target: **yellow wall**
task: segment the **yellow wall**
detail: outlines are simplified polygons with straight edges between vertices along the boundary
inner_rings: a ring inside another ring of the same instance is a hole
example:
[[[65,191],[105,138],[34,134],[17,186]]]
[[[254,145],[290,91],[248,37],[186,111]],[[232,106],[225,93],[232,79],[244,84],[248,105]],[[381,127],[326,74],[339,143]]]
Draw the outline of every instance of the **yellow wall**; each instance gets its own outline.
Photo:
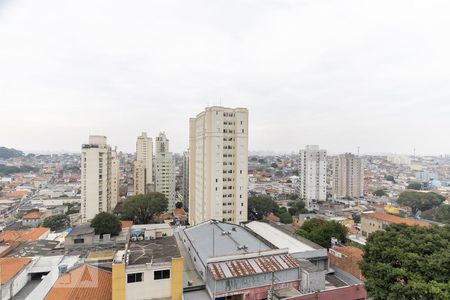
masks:
[[[112,300],[125,300],[126,298],[126,283],[125,264],[123,263],[113,263],[112,268]]]
[[[172,282],[172,300],[182,300],[183,288],[183,278],[184,264],[184,260],[183,256],[178,258],[172,258]]]
[[[386,205],[384,208],[384,210],[388,213],[398,215],[400,212],[401,211],[397,208],[390,205]]]

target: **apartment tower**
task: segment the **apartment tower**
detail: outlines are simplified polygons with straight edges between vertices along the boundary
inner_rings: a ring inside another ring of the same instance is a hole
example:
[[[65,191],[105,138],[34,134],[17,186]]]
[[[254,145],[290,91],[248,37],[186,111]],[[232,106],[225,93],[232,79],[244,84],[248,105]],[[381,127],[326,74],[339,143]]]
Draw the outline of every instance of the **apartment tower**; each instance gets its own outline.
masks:
[[[133,166],[134,168],[133,172],[134,174],[134,189],[135,195],[144,194],[148,192],[153,190],[153,143],[151,138],[147,136],[147,132],[142,132],[141,136],[138,136],[136,143],[136,159]]]
[[[111,212],[117,202],[118,195],[118,179],[119,175],[118,166],[117,155],[107,143],[106,136],[90,135],[88,144],[83,144],[81,152],[81,214],[82,222],[86,222],[92,219],[100,212]],[[117,189],[117,193],[113,190]],[[113,200],[113,196],[117,198]]]
[[[154,162],[155,170],[155,191],[159,192],[164,194],[169,202],[168,209],[170,211],[175,209],[176,198],[175,191],[175,161],[173,155],[169,150],[169,141],[163,131],[155,140],[155,157]]]
[[[193,225],[212,219],[238,224],[247,220],[248,180],[248,110],[244,108],[230,108],[214,106],[207,108],[195,117],[190,119],[189,170],[189,223]]]
[[[301,198],[305,201],[307,209],[313,209],[316,201],[325,201],[326,197],[327,183],[326,184],[327,172],[327,167],[326,150],[320,150],[318,145],[307,145],[305,149],[300,150],[299,155],[299,193]]]
[[[182,188],[183,204],[184,208],[189,208],[189,149],[183,153],[182,160]]]
[[[356,198],[364,195],[363,189],[364,185],[364,171],[363,160],[359,157],[353,154],[349,153],[344,154],[340,155],[333,159],[333,198],[342,198],[347,197]]]

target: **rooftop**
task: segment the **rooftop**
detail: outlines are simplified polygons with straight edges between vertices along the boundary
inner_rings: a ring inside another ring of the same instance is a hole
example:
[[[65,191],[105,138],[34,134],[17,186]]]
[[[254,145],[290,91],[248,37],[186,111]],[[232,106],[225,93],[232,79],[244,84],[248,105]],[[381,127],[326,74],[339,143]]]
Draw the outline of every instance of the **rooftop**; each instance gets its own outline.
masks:
[[[6,283],[12,279],[19,272],[27,265],[33,260],[29,258],[23,258],[7,257],[5,258],[0,258],[0,269],[1,271],[0,282],[2,285]]]
[[[71,270],[67,273],[60,276],[45,298],[46,300],[85,299],[106,299],[104,300],[112,299],[112,277],[111,273],[101,269],[85,264]]]
[[[70,236],[75,236],[89,234],[94,234],[94,228],[90,227],[90,225],[89,223],[86,223],[78,225],[72,229],[72,231],[67,235]]]
[[[381,220],[397,224],[405,224],[410,226],[414,226],[417,225],[423,227],[430,227],[431,225],[425,222],[421,221],[404,218],[388,214],[382,213],[370,213],[368,214],[363,214],[360,216],[365,217],[372,218]]]
[[[245,225],[257,234],[268,240],[277,247],[281,249],[285,248],[289,248],[289,253],[295,253],[315,250],[315,248],[306,243],[303,242],[274,227],[267,223],[254,221]]]
[[[23,219],[41,219],[44,215],[45,217],[45,213],[44,212],[34,211],[32,212],[31,212],[23,216]]]
[[[170,236],[151,240],[139,241],[130,243],[129,248],[130,253],[128,265],[133,265],[144,264],[152,262],[157,263],[170,262],[172,259],[172,257],[180,257],[180,252],[174,236]]]
[[[288,269],[299,268],[299,264],[293,257],[288,254],[283,255],[279,255],[261,256],[253,258],[227,261],[208,264],[208,268],[215,280],[220,280],[229,278],[240,277],[258,274],[275,272]]]
[[[256,252],[273,249],[274,246],[254,235],[243,227],[238,225],[215,221],[207,221],[184,230],[184,232],[197,252],[197,253],[205,266],[208,258],[222,256],[226,255],[241,254]],[[246,249],[237,249],[245,245]]]

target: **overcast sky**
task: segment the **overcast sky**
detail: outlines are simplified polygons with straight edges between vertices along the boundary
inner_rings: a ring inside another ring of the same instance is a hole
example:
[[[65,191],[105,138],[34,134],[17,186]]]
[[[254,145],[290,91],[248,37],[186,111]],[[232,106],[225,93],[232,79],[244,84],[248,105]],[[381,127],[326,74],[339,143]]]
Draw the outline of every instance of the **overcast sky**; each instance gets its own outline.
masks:
[[[359,145],[362,153],[411,153],[415,147],[419,154],[450,153],[450,1],[376,0],[329,0],[181,1],[43,0],[0,0],[0,145],[26,150],[79,151],[81,144],[87,142],[89,133],[107,135],[109,143],[129,152],[134,151],[136,136],[146,130],[152,137],[164,130],[171,141],[171,151],[182,152],[188,145],[188,120],[209,105],[248,107],[250,113],[249,150],[295,151],[307,144],[317,144],[333,153],[355,151]]]

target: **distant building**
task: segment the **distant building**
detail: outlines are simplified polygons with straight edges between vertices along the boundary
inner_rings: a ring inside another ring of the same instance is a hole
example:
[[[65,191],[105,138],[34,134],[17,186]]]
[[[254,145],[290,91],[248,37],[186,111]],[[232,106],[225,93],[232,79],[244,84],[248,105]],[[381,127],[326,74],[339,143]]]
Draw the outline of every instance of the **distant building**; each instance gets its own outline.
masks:
[[[34,211],[27,214],[22,217],[22,225],[28,227],[37,227],[41,225],[43,221],[46,216],[46,213],[37,211]]]
[[[137,139],[136,144],[136,159],[134,163],[134,179],[135,195],[140,194],[144,194],[148,192],[153,191],[154,187],[153,186],[154,183],[153,178],[153,143],[151,138],[147,136],[147,132],[143,132]]]
[[[112,150],[114,151],[111,151],[111,202],[110,206],[111,208],[111,212],[115,208],[117,204],[120,199],[120,193],[119,189],[120,185],[120,164],[116,150]]]
[[[182,178],[182,187],[183,203],[183,207],[185,208],[189,208],[189,154],[189,149],[183,153],[182,162],[182,169],[183,173]]]
[[[359,267],[359,262],[362,261],[363,255],[363,251],[359,248],[351,246],[338,246],[329,249],[329,254],[330,262],[332,267],[337,267],[348,273],[349,273],[355,277],[360,280],[364,280],[361,269]]]
[[[400,217],[388,214],[382,213],[370,213],[366,214],[361,214],[361,229],[363,237],[368,237],[370,234],[379,230],[384,230],[388,226],[392,224],[405,224],[411,226],[417,225],[423,227],[430,227],[431,225],[425,222]]]
[[[325,201],[327,197],[327,185],[326,181],[327,171],[327,155],[326,150],[321,150],[318,145],[307,145],[305,149],[300,150],[299,155],[299,192],[300,198],[304,199],[307,209],[312,209],[315,201]]]
[[[438,180],[439,178],[438,174],[433,172],[421,171],[423,172],[416,172],[415,174],[415,178],[419,181],[423,182],[427,182],[435,180]]]
[[[405,165],[410,165],[411,163],[411,158],[407,156],[403,155],[391,155],[387,156],[388,163],[389,162],[390,162],[394,164]]]
[[[161,193],[165,195],[169,203],[168,208],[169,211],[175,209],[176,198],[175,189],[175,161],[173,155],[169,150],[169,141],[163,131],[155,140],[155,157],[154,161],[155,171],[155,191]]]
[[[117,203],[117,199],[112,199],[113,196],[118,197],[116,192],[118,181],[118,175],[117,167],[118,163],[116,154],[107,143],[106,136],[90,135],[88,144],[83,144],[81,151],[81,209],[82,223],[92,219],[100,212],[111,212],[115,203]]]
[[[221,220],[238,224],[247,220],[248,181],[248,110],[244,108],[229,108],[217,106],[208,107],[194,118],[190,118],[189,171],[189,224],[197,224],[210,219]]]
[[[350,153],[346,153],[338,156],[333,159],[333,198],[342,198],[347,197],[356,198],[360,197],[364,195],[364,171],[363,160],[359,157]]]

